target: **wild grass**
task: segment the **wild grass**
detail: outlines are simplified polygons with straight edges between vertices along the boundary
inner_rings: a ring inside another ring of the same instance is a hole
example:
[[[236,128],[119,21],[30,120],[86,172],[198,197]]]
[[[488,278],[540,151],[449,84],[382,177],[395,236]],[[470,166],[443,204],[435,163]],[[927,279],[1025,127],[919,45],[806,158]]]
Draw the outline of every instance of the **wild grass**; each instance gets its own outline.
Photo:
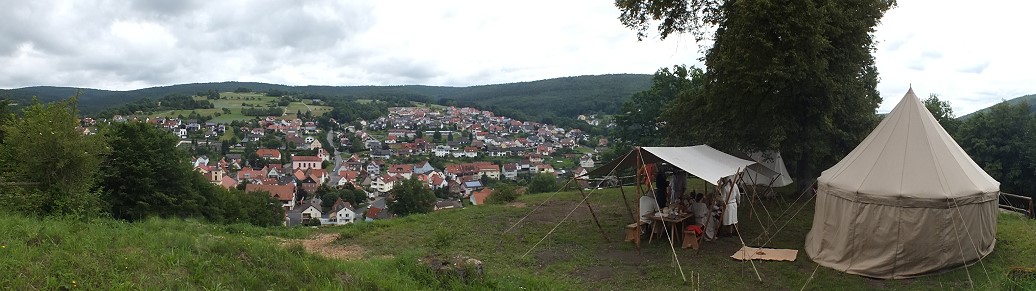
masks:
[[[878,289],[921,290],[971,289],[988,290],[1036,290],[1036,222],[1011,214],[1000,214],[996,250],[979,264],[910,280],[876,280],[843,273],[814,264],[801,249],[812,219],[812,203],[807,198],[789,206],[798,193],[786,193],[786,202],[764,201],[772,215],[787,214],[778,223],[786,225],[767,246],[800,250],[796,262],[739,262],[728,257],[742,245],[736,237],[705,243],[700,250],[674,249],[685,276],[680,273],[666,240],[645,241],[639,252],[632,243],[624,242],[624,226],[632,220],[622,199],[624,193],[632,207],[635,196],[629,187],[622,192],[615,189],[593,190],[588,199],[600,223],[599,230],[579,192],[548,193],[522,196],[516,204],[474,206],[375,222],[325,228],[263,228],[246,225],[214,225],[192,220],[154,219],[133,223],[102,219],[85,221],[0,215],[0,286],[15,289],[236,289],[263,290],[300,289],[401,290],[451,289],[470,290],[629,290],[700,289],[711,290],[866,290]],[[431,257],[447,257],[469,256],[484,262],[485,278],[469,281],[436,274],[419,261]],[[339,235],[328,247],[361,249],[358,260],[329,259],[304,248],[297,241],[319,235]],[[745,205],[741,219],[743,239],[751,246],[764,242],[752,207]]]

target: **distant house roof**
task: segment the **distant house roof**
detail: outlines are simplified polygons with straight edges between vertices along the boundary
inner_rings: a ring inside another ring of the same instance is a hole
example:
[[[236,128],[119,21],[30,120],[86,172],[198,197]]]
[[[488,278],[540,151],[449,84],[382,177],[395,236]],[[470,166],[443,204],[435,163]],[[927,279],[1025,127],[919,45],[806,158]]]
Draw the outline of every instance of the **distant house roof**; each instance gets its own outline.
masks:
[[[492,190],[488,188],[482,188],[484,189],[477,191],[471,193],[473,202],[477,205],[482,205],[485,201],[488,196],[492,193]]]
[[[267,149],[263,148],[265,149],[258,149],[256,154],[260,157],[265,158],[270,158],[279,159],[281,158],[281,154],[279,150],[275,149]]]
[[[324,160],[320,158],[315,156],[293,156],[292,159],[293,162],[321,162]]]
[[[269,192],[272,197],[277,199],[282,202],[287,201],[291,201],[294,197],[294,185],[269,185],[248,184],[246,187],[246,192],[265,191]]]
[[[483,186],[481,182],[482,181],[475,180],[471,181],[464,182],[464,187],[471,189],[484,187]]]

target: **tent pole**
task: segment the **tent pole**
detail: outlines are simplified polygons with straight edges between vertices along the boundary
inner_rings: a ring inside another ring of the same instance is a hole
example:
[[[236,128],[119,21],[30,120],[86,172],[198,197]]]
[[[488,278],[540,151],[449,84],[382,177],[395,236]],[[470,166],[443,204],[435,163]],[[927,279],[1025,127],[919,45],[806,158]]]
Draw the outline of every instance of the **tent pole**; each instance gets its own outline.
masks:
[[[605,231],[601,225],[600,224],[593,209],[592,208],[588,199],[588,197],[585,193],[582,188],[579,188],[579,191],[585,202],[584,202],[589,210],[597,226],[601,232],[602,235],[606,242],[610,242]]]
[[[634,149],[638,153],[635,157],[635,162],[636,172],[634,177],[635,179],[634,183],[635,183],[638,194],[643,196],[643,192],[641,184],[641,170],[647,170],[640,165],[642,165],[640,157],[639,152],[639,147]],[[643,227],[638,217],[635,221],[637,228],[637,236],[635,240],[636,247],[639,255],[641,252],[641,235],[643,232]],[[640,201],[639,196],[637,196],[636,203],[638,211],[638,215],[639,217]]]
[[[633,213],[629,203],[627,197],[624,192],[624,187],[620,180],[620,184],[619,187],[621,195],[622,195],[625,206],[630,217],[634,222],[634,223],[638,222],[638,218],[637,220],[636,217]]]

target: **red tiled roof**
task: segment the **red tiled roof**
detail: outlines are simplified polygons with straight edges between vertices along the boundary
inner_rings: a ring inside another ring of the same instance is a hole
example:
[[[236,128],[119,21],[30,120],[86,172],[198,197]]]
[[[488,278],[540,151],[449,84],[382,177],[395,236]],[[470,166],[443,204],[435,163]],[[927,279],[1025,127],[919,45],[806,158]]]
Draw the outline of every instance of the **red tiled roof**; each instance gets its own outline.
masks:
[[[472,194],[471,194],[474,199],[476,204],[480,205],[484,204],[484,202],[488,196],[492,193],[492,190],[488,188],[484,188],[480,190],[472,192]]]
[[[277,158],[281,158],[281,151],[276,149],[268,148],[259,148],[261,149],[256,150],[256,154],[260,157],[268,157],[266,156]]]
[[[265,191],[269,192],[271,196],[283,202],[292,200],[294,195],[294,185],[267,185],[248,184],[246,187],[246,192]]]
[[[292,159],[293,162],[297,161],[304,162],[321,162],[324,160],[320,158],[315,156],[293,156]]]

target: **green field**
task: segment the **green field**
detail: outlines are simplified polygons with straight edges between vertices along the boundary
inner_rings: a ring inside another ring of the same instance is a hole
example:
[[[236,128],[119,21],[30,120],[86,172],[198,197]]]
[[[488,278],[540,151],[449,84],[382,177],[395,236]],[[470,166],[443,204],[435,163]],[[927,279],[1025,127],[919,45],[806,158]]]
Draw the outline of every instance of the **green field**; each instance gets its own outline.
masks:
[[[616,188],[594,191],[589,199],[604,231],[597,228],[579,193],[525,195],[510,205],[484,205],[339,227],[307,228],[261,228],[243,225],[212,225],[194,221],[155,219],[132,224],[104,219],[89,221],[29,218],[0,214],[0,282],[0,286],[15,289],[275,289],[425,290],[429,289],[522,290],[801,290],[871,290],[875,289],[922,290],[972,289],[987,290],[1033,290],[1036,286],[1036,271],[1032,270],[1036,252],[1036,222],[1011,214],[999,215],[996,250],[979,264],[910,280],[876,280],[843,273],[814,264],[801,249],[812,220],[812,203],[799,203],[803,208],[787,207],[797,196],[789,193],[787,202],[766,201],[768,210],[775,215],[784,212],[791,218],[778,220],[787,225],[767,246],[800,250],[796,262],[754,262],[762,281],[757,280],[752,264],[728,258],[741,245],[737,237],[704,243],[700,250],[675,249],[685,275],[700,283],[684,282],[673,259],[673,251],[665,241],[646,242],[639,253],[632,243],[623,242],[623,228],[631,219]],[[466,283],[449,276],[434,276],[419,258],[469,256],[483,261],[486,277]],[[756,206],[742,206],[742,236],[750,246],[760,243]],[[523,221],[508,233],[504,232],[519,220]]]
[[[246,107],[244,104],[254,105],[256,107],[268,107],[276,105],[278,97],[270,97],[260,93],[246,93],[224,92],[220,94],[223,99],[211,100],[215,108],[211,109],[181,110],[172,110],[154,113],[149,116],[154,117],[176,117],[181,115],[188,116],[192,111],[204,116],[208,116],[212,117],[212,122],[223,123],[228,123],[235,120],[251,120],[257,117],[243,115],[241,109]],[[328,106],[308,105],[303,103],[309,100],[303,100],[303,102],[292,102],[286,108],[286,117],[291,118],[296,118],[296,113],[300,111],[303,112],[312,111],[313,116],[319,116],[330,112],[333,108]],[[224,114],[222,108],[228,108],[232,112],[229,114]],[[201,100],[205,97],[196,97],[196,99]],[[219,112],[221,116],[214,116]]]

